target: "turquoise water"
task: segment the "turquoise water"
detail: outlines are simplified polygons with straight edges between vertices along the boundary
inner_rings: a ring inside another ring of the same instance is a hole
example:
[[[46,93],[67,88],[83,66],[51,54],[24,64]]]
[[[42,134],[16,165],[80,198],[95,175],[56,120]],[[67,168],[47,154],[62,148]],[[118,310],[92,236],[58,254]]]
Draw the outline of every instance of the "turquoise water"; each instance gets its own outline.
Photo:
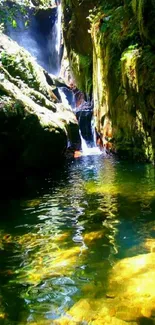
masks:
[[[155,191],[154,166],[147,164],[135,164],[119,161],[112,157],[113,156],[86,156],[67,163],[54,179],[47,177],[44,181],[30,182],[28,191],[13,200],[1,200],[0,237],[0,324],[18,325],[27,324],[61,324],[65,325],[86,324],[98,325],[103,324],[154,324],[155,289],[153,287],[155,273],[154,269],[155,225]]]

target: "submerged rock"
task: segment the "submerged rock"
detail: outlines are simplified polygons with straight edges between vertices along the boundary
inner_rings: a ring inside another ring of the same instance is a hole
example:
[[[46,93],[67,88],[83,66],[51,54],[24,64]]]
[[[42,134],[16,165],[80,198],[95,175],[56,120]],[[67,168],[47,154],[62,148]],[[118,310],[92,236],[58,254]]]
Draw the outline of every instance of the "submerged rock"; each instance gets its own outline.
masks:
[[[114,266],[109,279],[109,289],[116,297],[114,302],[116,310],[116,316],[128,322],[133,320],[138,321],[138,319],[146,317],[146,319],[148,318],[154,317],[155,292],[154,285],[154,280],[155,272],[154,268],[155,258],[155,253],[150,253],[136,256],[130,258],[126,258],[120,261]]]
[[[61,104],[56,96],[53,92],[51,86],[47,83],[44,71],[36,62],[27,51],[22,48],[15,42],[3,34],[0,34],[0,124],[0,166],[14,170],[49,169],[59,161],[64,154],[67,147],[68,138],[74,146],[79,140],[78,126],[76,118],[72,111]]]
[[[66,315],[62,317],[54,322],[55,325],[70,324],[80,324],[103,325],[125,325],[154,324],[154,314],[155,294],[154,283],[155,269],[154,271],[155,256],[155,253],[145,254],[123,259],[115,264],[110,272],[108,272],[108,281],[109,285],[105,293],[105,281],[96,283],[94,285],[89,283],[83,287],[84,297],[79,300],[67,311]],[[105,269],[101,261],[100,267],[104,273]]]

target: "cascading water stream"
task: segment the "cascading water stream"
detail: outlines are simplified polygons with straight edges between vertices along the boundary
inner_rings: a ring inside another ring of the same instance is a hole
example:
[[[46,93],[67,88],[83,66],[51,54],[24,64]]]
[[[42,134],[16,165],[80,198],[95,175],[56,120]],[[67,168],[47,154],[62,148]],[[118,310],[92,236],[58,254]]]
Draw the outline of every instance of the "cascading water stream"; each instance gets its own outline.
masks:
[[[82,138],[81,130],[79,130],[79,132],[81,140],[81,146],[82,152],[85,156],[86,155],[89,153],[89,149],[90,149],[87,145],[87,144],[83,137]]]
[[[63,88],[59,88],[59,90],[58,88],[59,94],[61,98],[61,100],[65,107],[69,107],[67,108],[72,109],[67,98],[67,95],[66,97],[64,90],[63,92]]]
[[[52,53],[52,58],[54,58],[55,68],[53,74],[57,76],[59,75],[61,66],[61,44],[62,30],[61,26],[62,14],[62,10],[61,3],[59,3],[57,7],[57,15],[56,20],[54,26],[52,30],[52,33],[51,38],[49,41],[51,47]],[[55,42],[53,43],[55,44],[51,43],[51,39]]]
[[[91,127],[93,138],[94,147],[97,147],[97,137],[95,127],[95,123],[94,118],[93,116],[91,123]]]
[[[91,125],[92,126],[93,142],[93,147],[89,147],[87,144],[86,140],[84,139],[82,135],[81,130],[79,130],[79,133],[81,141],[81,151],[82,155],[86,156],[89,155],[98,155],[102,154],[102,151],[97,147],[96,140],[96,134],[95,129],[93,121]],[[59,92],[61,99],[61,100],[65,107],[69,107],[67,108],[72,109],[71,105],[70,105],[66,95],[63,89],[64,88],[59,88]]]
[[[82,155],[86,156],[89,155],[101,155],[103,152],[99,149],[100,148],[96,146],[92,147],[88,147],[88,146],[86,142],[82,136],[81,133],[81,131],[79,131],[80,136],[81,140],[81,145]]]
[[[56,28],[56,35],[57,35],[56,39],[56,43],[55,45],[56,51],[58,54],[58,56],[60,56],[61,42],[61,27],[62,11],[61,4],[58,5],[57,13],[58,17],[57,15]]]
[[[95,128],[93,129],[92,127],[93,133],[93,147],[89,147],[87,144],[87,143],[83,137],[82,138],[81,129],[79,132],[81,140],[81,143],[82,155],[86,156],[89,155],[99,155],[103,153],[100,149],[101,148],[97,147],[96,140],[96,135]]]

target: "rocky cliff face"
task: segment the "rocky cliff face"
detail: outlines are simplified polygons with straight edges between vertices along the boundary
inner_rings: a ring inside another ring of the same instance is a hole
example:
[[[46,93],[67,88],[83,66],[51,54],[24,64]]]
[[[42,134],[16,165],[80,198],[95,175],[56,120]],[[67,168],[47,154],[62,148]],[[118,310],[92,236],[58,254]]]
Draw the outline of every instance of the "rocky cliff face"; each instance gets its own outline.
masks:
[[[93,82],[94,110],[97,129],[101,133],[105,143],[110,146],[122,156],[127,156],[141,160],[145,159],[150,161],[154,160],[155,139],[155,54],[154,50],[155,44],[155,4],[153,0],[112,1],[97,1],[92,3],[87,1],[69,1],[68,10],[64,0],[64,35],[69,53],[75,52],[76,60],[70,57],[73,73],[75,68],[79,72],[74,74],[80,87],[85,91],[89,92],[91,88],[91,78]],[[84,55],[86,63],[89,58],[90,65],[83,65],[80,60],[80,55]],[[89,14],[89,20],[85,19]],[[78,61],[78,66],[74,63]]]
[[[62,2],[64,13],[64,37],[68,56],[69,60],[72,70],[74,76],[76,80],[77,87],[88,94],[90,94],[92,90],[92,42],[90,34],[88,33],[88,29],[90,25],[87,18],[89,14],[89,9],[94,7],[96,1],[90,1],[86,0],[84,1],[76,0],[78,1],[70,0],[62,0]]]

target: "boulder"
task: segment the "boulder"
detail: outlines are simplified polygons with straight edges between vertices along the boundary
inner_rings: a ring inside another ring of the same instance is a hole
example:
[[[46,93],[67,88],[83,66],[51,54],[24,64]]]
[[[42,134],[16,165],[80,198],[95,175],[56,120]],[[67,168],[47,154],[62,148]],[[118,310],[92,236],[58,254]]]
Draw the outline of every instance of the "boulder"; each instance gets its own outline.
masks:
[[[13,168],[13,170],[22,170],[26,171],[36,169],[49,170],[64,156],[68,140],[75,146],[79,139],[79,135],[78,124],[75,116],[69,108],[65,108],[52,91],[52,87],[48,84],[43,70],[36,62],[29,53],[5,35],[0,33],[0,131],[0,166],[4,168]]]

